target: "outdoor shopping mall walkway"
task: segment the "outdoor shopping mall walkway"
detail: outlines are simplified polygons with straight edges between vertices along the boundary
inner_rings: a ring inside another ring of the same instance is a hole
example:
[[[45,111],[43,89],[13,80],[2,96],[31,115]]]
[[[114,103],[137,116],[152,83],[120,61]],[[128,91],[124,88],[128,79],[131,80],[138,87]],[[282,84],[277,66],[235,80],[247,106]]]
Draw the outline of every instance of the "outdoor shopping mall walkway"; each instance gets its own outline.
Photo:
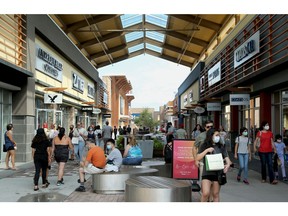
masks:
[[[88,175],[85,185],[87,189],[86,192],[77,192],[73,191],[80,185],[77,183],[78,175],[78,166],[72,161],[68,161],[65,168],[64,185],[56,186],[57,176],[56,177],[57,168],[57,164],[53,162],[51,171],[49,175],[50,186],[46,189],[39,188],[41,189],[35,192],[33,189],[33,185],[34,167],[33,163],[19,164],[18,162],[18,170],[14,171],[10,170],[4,170],[5,165],[1,162],[0,167],[0,202],[124,202],[124,194],[116,195],[101,195],[92,192],[91,183],[91,179]],[[228,183],[221,188],[220,198],[221,202],[287,202],[288,198],[287,191],[288,187],[288,183],[281,181],[276,185],[272,185],[268,183],[261,183],[261,178],[260,173],[256,171],[258,166],[260,170],[260,161],[254,158],[250,164],[251,168],[249,171],[249,179],[250,185],[245,185],[244,183],[235,181],[238,169],[238,164],[235,164],[235,168],[230,169],[228,176]],[[196,192],[192,192],[192,202],[200,202],[200,194]],[[154,163],[162,159],[153,159],[143,162],[145,163]],[[42,182],[40,177],[39,186]]]

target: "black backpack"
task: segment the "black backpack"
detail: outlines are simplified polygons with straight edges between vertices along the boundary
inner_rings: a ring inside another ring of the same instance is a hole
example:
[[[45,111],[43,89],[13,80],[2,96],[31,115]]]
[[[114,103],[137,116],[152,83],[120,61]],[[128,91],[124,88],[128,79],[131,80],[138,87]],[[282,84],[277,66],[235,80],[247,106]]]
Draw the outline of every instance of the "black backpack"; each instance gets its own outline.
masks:
[[[167,144],[166,143],[164,150],[164,154],[165,162],[167,163],[171,163],[172,161],[172,144],[171,146]]]

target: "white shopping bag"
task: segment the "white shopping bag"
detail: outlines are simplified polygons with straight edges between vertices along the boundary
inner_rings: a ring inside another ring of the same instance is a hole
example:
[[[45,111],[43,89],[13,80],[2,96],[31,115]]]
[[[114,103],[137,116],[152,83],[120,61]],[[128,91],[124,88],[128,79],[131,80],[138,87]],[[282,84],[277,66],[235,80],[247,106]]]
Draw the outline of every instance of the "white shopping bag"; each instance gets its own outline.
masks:
[[[216,171],[224,169],[224,162],[222,156],[222,154],[220,153],[218,154],[207,154],[205,157],[206,172],[207,171]]]

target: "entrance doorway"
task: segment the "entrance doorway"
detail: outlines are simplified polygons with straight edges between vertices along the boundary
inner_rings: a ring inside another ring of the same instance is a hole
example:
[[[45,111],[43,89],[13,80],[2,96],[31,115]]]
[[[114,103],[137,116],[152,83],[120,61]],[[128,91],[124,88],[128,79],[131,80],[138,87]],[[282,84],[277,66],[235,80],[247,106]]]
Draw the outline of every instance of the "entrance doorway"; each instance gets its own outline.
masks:
[[[37,130],[37,128],[41,128],[45,126],[46,124],[48,127],[49,130],[51,124],[55,124],[56,128],[58,125],[62,125],[62,121],[63,115],[62,111],[51,109],[37,109],[36,112],[36,126],[35,130]]]

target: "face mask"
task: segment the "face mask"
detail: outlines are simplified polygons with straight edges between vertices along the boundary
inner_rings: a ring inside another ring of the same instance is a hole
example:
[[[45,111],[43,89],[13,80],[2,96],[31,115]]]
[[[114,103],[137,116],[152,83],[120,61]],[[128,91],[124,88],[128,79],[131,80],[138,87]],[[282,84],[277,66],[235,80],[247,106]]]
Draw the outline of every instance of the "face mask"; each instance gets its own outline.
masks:
[[[218,136],[214,136],[213,138],[213,142],[216,143],[218,143],[220,141],[220,137]]]
[[[281,139],[277,139],[277,142],[280,143],[281,143],[282,140]]]
[[[247,130],[246,132],[245,130],[242,134],[244,135],[242,136],[247,136],[248,134]]]
[[[269,130],[269,126],[265,126],[264,128],[267,132]]]
[[[113,147],[111,145],[107,145],[107,149],[109,150]]]
[[[90,128],[89,131],[92,131],[94,129]]]

